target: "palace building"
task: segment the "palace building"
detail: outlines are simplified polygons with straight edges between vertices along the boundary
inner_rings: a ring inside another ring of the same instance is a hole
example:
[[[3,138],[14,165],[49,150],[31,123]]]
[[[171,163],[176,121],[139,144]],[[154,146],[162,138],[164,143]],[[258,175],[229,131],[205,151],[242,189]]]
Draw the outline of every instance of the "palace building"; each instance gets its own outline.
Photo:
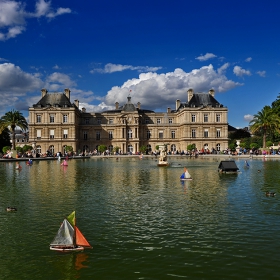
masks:
[[[227,118],[228,110],[214,98],[215,93],[213,89],[206,93],[195,93],[190,88],[186,94],[186,101],[175,100],[175,109],[167,108],[167,112],[158,112],[142,109],[140,103],[133,104],[130,96],[126,98],[127,102],[121,106],[117,101],[114,109],[98,113],[87,112],[85,108],[79,109],[79,101],[70,102],[70,89],[65,89],[63,93],[48,93],[46,89],[41,89],[41,99],[29,109],[29,140],[38,153],[49,151],[54,154],[58,152],[65,152],[65,146],[72,146],[75,152],[90,151],[97,149],[99,145],[105,145],[110,152],[118,146],[123,153],[130,153],[134,154],[140,151],[140,146],[145,146],[148,151],[155,151],[157,145],[168,144],[167,149],[172,152],[181,151],[186,151],[188,145],[195,144],[198,150],[210,150],[214,149],[218,151],[228,149],[228,122]]]

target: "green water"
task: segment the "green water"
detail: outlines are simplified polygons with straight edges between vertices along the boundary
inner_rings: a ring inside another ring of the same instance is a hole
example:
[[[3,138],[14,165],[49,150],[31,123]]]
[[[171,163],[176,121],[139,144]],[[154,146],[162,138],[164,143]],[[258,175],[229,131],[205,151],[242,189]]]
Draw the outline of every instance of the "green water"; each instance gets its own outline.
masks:
[[[250,169],[244,169],[244,160],[236,160],[241,172],[237,175],[219,175],[217,171],[220,159],[206,159],[172,158],[178,167],[169,168],[157,167],[155,158],[145,156],[142,160],[123,156],[118,159],[99,159],[69,160],[69,167],[62,167],[58,161],[36,161],[31,167],[24,165],[21,171],[15,170],[15,163],[0,162],[0,236],[1,240],[0,259],[0,279],[188,279],[280,279],[279,257],[280,253],[279,235],[280,231],[280,161],[250,160]],[[69,214],[76,209],[77,225],[94,248],[80,253],[58,253],[49,250],[49,244],[54,237],[64,217]],[[183,170],[183,165],[187,165],[194,181],[180,182],[179,178]],[[19,210],[14,213],[6,212],[6,206],[15,206]],[[263,193],[267,190],[277,192],[276,197],[268,197]]]

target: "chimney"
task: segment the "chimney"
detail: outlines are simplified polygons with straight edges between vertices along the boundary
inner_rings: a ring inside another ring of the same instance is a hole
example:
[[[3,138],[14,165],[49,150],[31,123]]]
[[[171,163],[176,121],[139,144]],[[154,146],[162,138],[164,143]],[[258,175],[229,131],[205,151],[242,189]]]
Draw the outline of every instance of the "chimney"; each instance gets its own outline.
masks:
[[[64,89],[64,93],[69,100],[70,100],[70,89]]]
[[[83,107],[82,110],[83,114],[84,113],[86,112],[86,108]]]
[[[119,108],[119,103],[117,101],[115,104],[115,109],[118,110]]]
[[[171,108],[169,106],[167,109],[167,113],[171,113]]]
[[[47,94],[47,90],[46,89],[42,89],[41,92],[42,98]]]
[[[137,104],[137,108],[140,109],[141,103],[139,101]]]
[[[180,100],[178,98],[176,101],[176,109],[177,111],[180,105]]]
[[[190,101],[193,96],[194,92],[193,94],[193,89],[189,89],[187,92],[188,98],[188,103]]]
[[[214,97],[215,93],[215,90],[214,89],[210,89],[209,92],[210,95]]]
[[[79,100],[74,100],[74,103],[79,110]]]

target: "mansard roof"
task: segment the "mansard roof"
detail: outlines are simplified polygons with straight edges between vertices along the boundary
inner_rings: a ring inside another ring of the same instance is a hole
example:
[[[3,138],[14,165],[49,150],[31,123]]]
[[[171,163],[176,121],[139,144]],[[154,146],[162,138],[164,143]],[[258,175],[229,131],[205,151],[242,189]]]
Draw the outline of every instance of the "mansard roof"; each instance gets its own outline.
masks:
[[[194,104],[196,108],[197,107],[204,106],[210,106],[215,107],[218,105],[216,104],[221,105],[212,95],[207,93],[208,94],[202,93],[195,93],[189,102],[189,107],[193,107]]]
[[[155,112],[151,110],[141,109],[135,106],[131,101],[131,97],[129,95],[127,98],[127,103],[122,106],[121,106],[116,109],[104,111],[103,113],[111,113],[132,112],[138,111],[138,113],[153,113]]]
[[[39,100],[40,101],[32,106],[35,107],[74,107],[74,104],[71,104],[71,103],[68,97],[63,93],[50,93],[52,94],[47,93]]]
[[[223,107],[223,105],[216,100],[211,94],[207,93],[194,93],[192,97],[189,101],[190,102],[182,103],[181,103],[178,109],[188,107]]]

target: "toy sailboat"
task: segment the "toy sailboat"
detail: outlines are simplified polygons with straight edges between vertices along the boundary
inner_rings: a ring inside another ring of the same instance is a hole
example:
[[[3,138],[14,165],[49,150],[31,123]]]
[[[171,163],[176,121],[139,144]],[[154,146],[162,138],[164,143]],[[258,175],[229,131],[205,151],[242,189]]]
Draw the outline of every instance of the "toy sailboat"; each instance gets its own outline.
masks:
[[[75,211],[73,211],[63,222],[60,227],[54,239],[51,243],[50,246],[50,250],[53,250],[63,252],[82,251],[86,248],[92,248],[88,241],[86,239],[76,225]]]

